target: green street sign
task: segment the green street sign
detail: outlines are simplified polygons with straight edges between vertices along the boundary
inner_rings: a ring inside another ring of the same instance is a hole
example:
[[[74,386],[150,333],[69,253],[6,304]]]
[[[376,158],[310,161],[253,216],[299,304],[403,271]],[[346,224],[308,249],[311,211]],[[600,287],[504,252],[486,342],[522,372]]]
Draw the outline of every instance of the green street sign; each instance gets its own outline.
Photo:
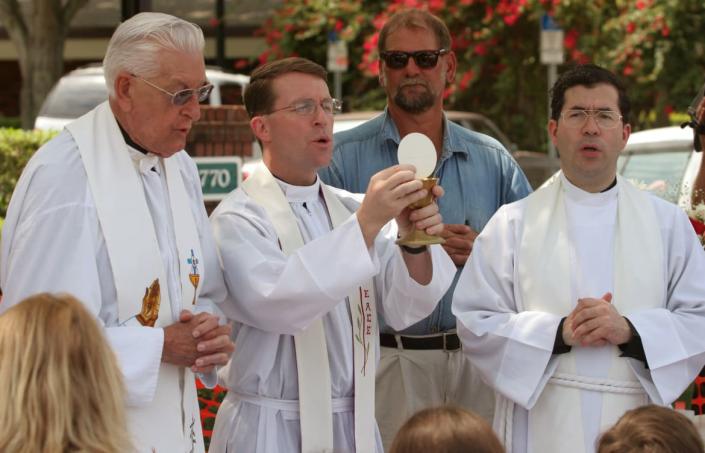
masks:
[[[220,157],[195,157],[192,159],[196,162],[200,178],[204,201],[220,201],[228,194],[239,186],[242,180],[242,158],[238,156],[224,156]]]

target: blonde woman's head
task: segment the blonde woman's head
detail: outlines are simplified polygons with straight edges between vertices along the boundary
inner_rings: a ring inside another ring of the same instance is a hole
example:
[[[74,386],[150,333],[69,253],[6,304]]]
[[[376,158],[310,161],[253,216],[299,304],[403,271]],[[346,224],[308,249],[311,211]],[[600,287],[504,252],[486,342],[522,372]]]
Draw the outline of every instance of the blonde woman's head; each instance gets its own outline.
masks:
[[[42,452],[49,453],[81,452],[114,453],[131,450],[127,433],[124,406],[124,389],[116,359],[94,317],[72,296],[42,293],[27,299],[7,310],[0,318],[0,451],[8,453]]]

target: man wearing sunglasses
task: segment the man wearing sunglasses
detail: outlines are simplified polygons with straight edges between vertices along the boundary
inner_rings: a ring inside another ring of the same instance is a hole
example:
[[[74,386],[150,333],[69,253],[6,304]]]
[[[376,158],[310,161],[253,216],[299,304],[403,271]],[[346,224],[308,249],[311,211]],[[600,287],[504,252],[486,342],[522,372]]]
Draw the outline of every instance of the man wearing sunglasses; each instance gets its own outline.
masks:
[[[452,261],[438,245],[415,251],[395,245],[396,236],[416,227],[434,235],[443,229],[436,203],[411,211],[407,204],[427,195],[409,165],[390,167],[374,175],[364,197],[321,184],[316,171],[329,163],[332,153],[333,114],[340,110],[340,102],[330,97],[324,68],[308,60],[294,57],[267,63],[254,71],[244,97],[252,130],[263,146],[263,164],[216,208],[211,218],[230,296],[223,310],[239,324],[236,349],[226,379],[229,392],[218,412],[210,452],[244,451],[249,453],[318,452],[383,453],[374,415],[375,377],[379,343],[376,311],[398,329],[409,325],[426,316],[453,281],[454,269]],[[434,195],[443,194],[439,186]]]
[[[498,404],[494,427],[509,452],[593,452],[597,436],[628,410],[649,403],[667,405],[677,398],[705,364],[705,340],[701,334],[705,319],[705,255],[686,216],[679,207],[638,189],[617,174],[617,160],[630,134],[630,102],[623,86],[613,73],[593,65],[584,65],[563,73],[552,89],[551,114],[547,129],[560,155],[561,173],[549,184],[523,200],[502,207],[476,239],[472,258],[461,274],[452,304],[465,352],[497,391]]]
[[[225,288],[204,206],[196,167],[183,149],[190,127],[199,117],[199,102],[208,98],[211,88],[205,77],[202,31],[195,25],[165,14],[142,13],[121,24],[111,39],[103,62],[110,99],[74,122],[36,153],[24,170],[13,195],[3,233],[0,281],[5,292],[1,310],[36,292],[69,292],[85,303],[102,324],[121,365],[127,395],[128,421],[135,451],[180,452],[202,452],[204,448],[193,372],[211,373],[209,384],[215,384],[214,366],[225,364],[233,349],[229,326],[219,326],[218,317],[209,313],[225,296]]]
[[[495,139],[468,130],[447,120],[443,112],[443,94],[446,86],[455,79],[456,63],[449,31],[441,20],[424,11],[410,10],[397,13],[381,29],[378,44],[380,63],[379,80],[387,95],[387,108],[383,114],[354,129],[336,134],[334,156],[330,167],[320,173],[325,182],[355,192],[364,191],[372,174],[396,163],[399,140],[412,131],[423,133],[433,141],[439,161],[435,173],[447,193],[438,203],[446,225],[442,235],[446,240],[444,247],[460,270],[470,255],[474,238],[501,205],[522,198],[531,191],[527,180],[507,151]],[[460,342],[455,332],[456,321],[450,309],[453,290],[452,286],[429,317],[402,332],[382,324],[381,331],[382,353],[378,378],[377,417],[386,449],[407,417],[426,407],[452,403],[477,412],[491,422],[494,406],[493,394],[460,351]]]

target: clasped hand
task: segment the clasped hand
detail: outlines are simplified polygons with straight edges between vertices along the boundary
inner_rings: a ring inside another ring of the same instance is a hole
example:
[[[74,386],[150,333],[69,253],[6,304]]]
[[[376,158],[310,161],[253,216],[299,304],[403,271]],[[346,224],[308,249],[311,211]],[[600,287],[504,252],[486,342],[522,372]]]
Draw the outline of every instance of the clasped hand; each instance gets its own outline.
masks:
[[[164,343],[161,361],[181,366],[190,367],[193,372],[207,373],[213,370],[215,366],[226,364],[234,350],[234,344],[230,338],[231,330],[231,324],[219,325],[219,317],[208,313],[194,314],[187,310],[183,310],[180,315],[179,322],[175,323],[164,328]]]
[[[445,224],[443,232],[439,235],[446,240],[443,247],[451,258],[456,266],[464,266],[470,256],[474,242],[478,235],[470,226],[462,224]]]
[[[599,299],[595,298],[580,298],[577,305],[564,321],[562,334],[564,342],[570,346],[578,345],[596,347],[608,344],[617,345],[623,344],[629,341],[631,337],[631,330],[625,318],[619,314],[612,304],[612,294],[608,292]]]

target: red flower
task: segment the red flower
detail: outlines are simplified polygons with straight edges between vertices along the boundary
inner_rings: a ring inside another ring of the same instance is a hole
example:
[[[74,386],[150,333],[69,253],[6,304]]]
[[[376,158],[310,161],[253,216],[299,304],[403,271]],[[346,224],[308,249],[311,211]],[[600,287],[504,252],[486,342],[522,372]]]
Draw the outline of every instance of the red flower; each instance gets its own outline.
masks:
[[[571,50],[576,48],[579,35],[578,31],[575,29],[570,29],[566,34],[564,38],[564,45],[566,49]]]
[[[483,18],[483,22],[488,22],[492,19],[494,11],[489,5],[485,7],[485,17]]]
[[[360,70],[370,75],[375,76],[379,76],[379,60],[375,59],[369,62],[369,57],[363,57],[363,61],[357,66]]]
[[[626,65],[623,69],[623,75],[628,76],[632,74],[633,74],[634,70],[632,66],[630,65]]]
[[[247,67],[248,65],[248,60],[246,59],[239,59],[234,61],[233,66],[236,69],[242,69]]]
[[[475,44],[474,51],[475,53],[480,56],[483,56],[487,54],[487,48],[485,44],[484,43],[480,43],[476,45]]]
[[[511,27],[512,26],[516,23],[520,16],[519,14],[511,14],[509,15],[508,15],[503,18],[506,25]]]
[[[695,231],[698,236],[703,236],[704,233],[705,235],[705,224],[696,219],[692,218],[689,218],[690,221]]]
[[[268,61],[270,53],[270,52],[271,51],[267,50],[263,52],[258,58],[260,64],[264,64]]]
[[[456,86],[454,85],[450,85],[444,90],[443,97],[444,99],[448,99],[456,90]]]
[[[430,0],[429,3],[429,9],[432,11],[440,11],[445,8],[445,1],[443,0]]]
[[[343,29],[344,25],[342,20],[338,19],[336,22],[334,27],[335,31],[339,33],[342,29]]]
[[[670,34],[670,28],[667,26],[669,25],[664,24],[661,30],[661,33],[663,37],[668,37]]]
[[[459,87],[461,91],[467,89],[470,83],[474,77],[474,72],[470,69],[464,73],[459,83]]]
[[[645,1],[641,0],[638,0],[635,5],[635,6],[638,10],[642,10],[643,9],[647,6]]]
[[[573,49],[571,52],[571,59],[579,64],[586,64],[590,62],[590,60],[589,56],[584,53],[583,53],[577,49]]]
[[[379,32],[376,32],[371,36],[367,39],[365,41],[363,44],[363,50],[366,51],[370,51],[376,48],[378,44],[379,38]]]
[[[634,32],[636,27],[635,23],[633,22],[629,22],[626,27],[626,32],[630,34]]]

